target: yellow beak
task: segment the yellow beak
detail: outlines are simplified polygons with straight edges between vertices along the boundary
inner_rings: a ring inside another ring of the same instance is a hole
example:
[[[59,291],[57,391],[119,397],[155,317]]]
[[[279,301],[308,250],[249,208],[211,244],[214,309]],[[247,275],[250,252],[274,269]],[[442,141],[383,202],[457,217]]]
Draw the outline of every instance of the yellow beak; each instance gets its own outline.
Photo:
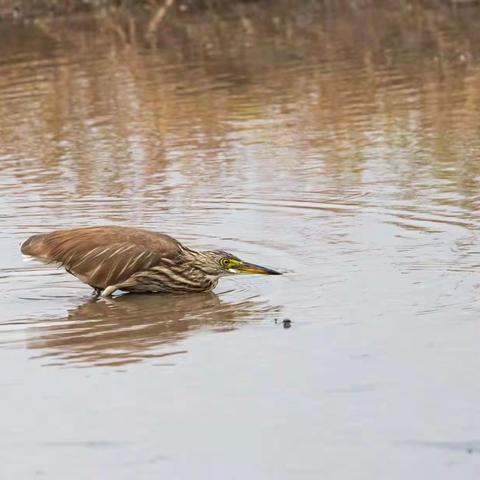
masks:
[[[254,264],[241,261],[236,265],[231,268],[236,273],[252,274],[273,275],[281,275],[281,273],[271,269]]]

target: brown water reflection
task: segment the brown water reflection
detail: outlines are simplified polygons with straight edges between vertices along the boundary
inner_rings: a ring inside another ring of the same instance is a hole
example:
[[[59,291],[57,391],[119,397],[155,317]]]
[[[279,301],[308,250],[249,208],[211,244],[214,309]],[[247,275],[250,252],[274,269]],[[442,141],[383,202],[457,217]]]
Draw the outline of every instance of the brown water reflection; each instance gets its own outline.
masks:
[[[203,294],[183,296],[168,295],[123,295],[114,299],[91,300],[69,311],[68,316],[50,319],[36,327],[33,322],[27,330],[28,348],[42,352],[34,358],[41,358],[44,365],[62,365],[67,364],[107,366],[120,366],[144,360],[165,359],[158,364],[168,364],[176,361],[163,358],[188,352],[180,347],[181,341],[201,330],[212,330],[218,332],[233,331],[243,319],[262,315],[262,310],[257,302],[251,301],[232,303],[221,301],[216,294],[210,292]],[[264,308],[263,315],[270,309]]]

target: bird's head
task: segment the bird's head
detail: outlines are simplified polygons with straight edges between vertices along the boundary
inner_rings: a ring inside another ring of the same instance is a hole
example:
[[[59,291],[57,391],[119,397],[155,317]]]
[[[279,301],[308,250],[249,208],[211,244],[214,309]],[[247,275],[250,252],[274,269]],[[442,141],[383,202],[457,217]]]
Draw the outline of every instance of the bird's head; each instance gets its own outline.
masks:
[[[251,263],[244,261],[237,257],[225,251],[210,251],[206,252],[202,252],[205,259],[205,266],[216,275],[221,276],[235,274],[252,274],[275,275],[281,275],[281,273],[274,270]]]

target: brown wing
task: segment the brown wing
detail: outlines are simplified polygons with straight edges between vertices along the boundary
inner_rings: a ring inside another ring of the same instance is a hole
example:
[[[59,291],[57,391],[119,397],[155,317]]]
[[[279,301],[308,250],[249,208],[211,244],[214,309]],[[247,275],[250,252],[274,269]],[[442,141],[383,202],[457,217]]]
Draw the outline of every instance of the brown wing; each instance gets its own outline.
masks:
[[[35,235],[29,238],[21,247],[22,253],[29,255],[48,262],[57,262],[64,266],[68,271],[95,288],[104,288],[110,285],[119,284],[135,273],[169,261],[173,262],[182,252],[182,245],[171,237],[163,234],[146,230],[126,227],[106,227],[90,227],[56,231],[43,235]]]

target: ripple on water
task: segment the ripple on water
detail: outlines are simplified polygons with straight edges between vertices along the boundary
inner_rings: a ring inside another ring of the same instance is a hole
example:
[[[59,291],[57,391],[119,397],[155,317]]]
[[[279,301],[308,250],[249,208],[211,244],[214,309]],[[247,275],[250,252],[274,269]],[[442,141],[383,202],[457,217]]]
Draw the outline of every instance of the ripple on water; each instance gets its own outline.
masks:
[[[228,292],[219,295],[209,292],[204,294],[186,295],[146,295],[129,294],[107,299],[89,299],[68,310],[67,314],[50,315],[49,319],[24,318],[0,323],[0,347],[5,348],[18,348],[26,344],[34,358],[42,359],[45,365],[100,366],[117,366],[146,360],[150,361],[187,352],[180,344],[197,331],[216,331],[223,332],[235,329],[242,323],[273,314],[274,309],[265,302],[251,295],[239,301],[230,301]]]

